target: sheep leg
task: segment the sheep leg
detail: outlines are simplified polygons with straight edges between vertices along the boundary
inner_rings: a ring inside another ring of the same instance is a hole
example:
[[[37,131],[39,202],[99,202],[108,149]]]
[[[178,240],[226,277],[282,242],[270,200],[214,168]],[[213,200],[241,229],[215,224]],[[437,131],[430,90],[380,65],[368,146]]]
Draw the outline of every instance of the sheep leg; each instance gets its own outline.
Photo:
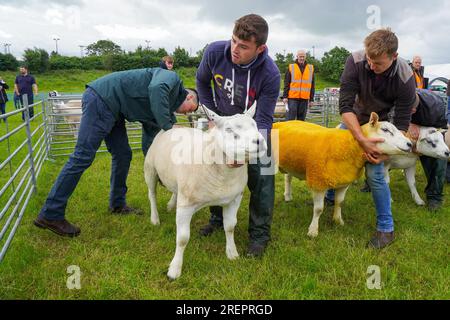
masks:
[[[292,175],[288,174],[285,174],[285,194],[284,192],[285,201],[288,202],[292,201],[292,192],[291,187],[292,179]]]
[[[223,207],[223,219],[224,229],[226,237],[226,254],[229,260],[233,260],[239,257],[235,243],[234,238],[234,231],[237,221],[237,212],[239,208],[243,194],[241,193],[229,204]]]
[[[421,206],[425,205],[425,202],[423,201],[418,193],[416,186],[415,175],[416,168],[417,167],[413,166],[412,167],[404,169],[404,174],[412,196],[417,205]]]
[[[309,227],[308,236],[313,238],[317,237],[319,229],[319,220],[322,213],[323,212],[324,204],[325,191],[319,191],[321,192],[313,191],[314,209],[313,208],[314,213],[312,221]]]
[[[177,198],[177,194],[175,193],[173,193],[170,200],[169,201],[167,205],[167,210],[168,212],[172,211],[176,208]]]
[[[171,280],[175,280],[181,275],[183,260],[184,251],[189,240],[190,236],[190,227],[191,219],[195,211],[195,207],[177,207],[176,220],[177,231],[176,238],[176,249],[175,254],[170,264],[169,269],[167,275]]]
[[[344,224],[341,213],[341,205],[345,198],[345,195],[349,187],[350,186],[347,186],[342,188],[336,189],[335,196],[335,204],[334,208],[333,219],[335,223],[340,225],[343,226]]]
[[[147,164],[146,163],[144,172],[145,180],[147,184],[148,188],[148,195],[150,203],[151,213],[151,223],[154,225],[159,225],[160,223],[158,211],[157,206],[156,194],[157,192],[157,173],[155,169],[152,165]]]

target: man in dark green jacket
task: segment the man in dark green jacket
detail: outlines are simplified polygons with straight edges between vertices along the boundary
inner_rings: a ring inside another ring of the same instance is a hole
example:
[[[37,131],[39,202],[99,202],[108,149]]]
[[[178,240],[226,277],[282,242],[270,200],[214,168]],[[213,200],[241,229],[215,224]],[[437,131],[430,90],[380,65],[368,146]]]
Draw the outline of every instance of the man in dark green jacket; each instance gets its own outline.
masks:
[[[176,73],[158,68],[133,70],[113,73],[88,84],[82,100],[82,115],[77,144],[73,153],[59,175],[38,217],[34,222],[36,226],[51,230],[59,235],[73,237],[79,235],[81,229],[68,222],[65,218],[65,209],[68,201],[84,171],[91,165],[103,139],[112,157],[110,204],[110,210],[114,213],[124,214],[131,213],[138,213],[138,210],[126,206],[126,194],[127,190],[126,181],[132,156],[125,127],[125,121],[137,121],[143,123],[142,149],[145,155],[154,138],[160,130],[170,130],[176,121],[174,112],[187,113],[196,110],[198,103],[198,98],[195,90],[184,88],[182,82]]]

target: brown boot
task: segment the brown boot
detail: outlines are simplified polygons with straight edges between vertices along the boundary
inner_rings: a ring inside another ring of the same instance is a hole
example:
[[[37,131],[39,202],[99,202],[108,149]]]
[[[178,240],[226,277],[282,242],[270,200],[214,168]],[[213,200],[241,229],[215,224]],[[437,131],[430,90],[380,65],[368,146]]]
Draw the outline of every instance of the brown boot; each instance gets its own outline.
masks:
[[[48,220],[44,218],[40,217],[37,217],[34,221],[34,225],[40,228],[47,229],[61,236],[74,237],[78,236],[81,232],[80,228],[73,225],[66,220]]]
[[[394,233],[395,232],[383,232],[377,231],[373,236],[369,242],[367,247],[371,247],[376,249],[380,249],[385,247],[389,245],[395,240]]]

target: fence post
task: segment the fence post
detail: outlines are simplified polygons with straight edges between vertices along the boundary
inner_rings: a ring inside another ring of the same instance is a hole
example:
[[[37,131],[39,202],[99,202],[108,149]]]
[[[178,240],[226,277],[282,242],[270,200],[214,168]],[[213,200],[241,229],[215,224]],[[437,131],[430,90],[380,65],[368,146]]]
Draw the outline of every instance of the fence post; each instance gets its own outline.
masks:
[[[29,153],[29,157],[31,173],[32,181],[34,188],[33,192],[36,192],[37,187],[36,178],[35,168],[33,156],[32,138],[31,134],[30,123],[30,118],[28,100],[27,94],[23,95],[23,102],[25,110],[24,111],[24,117],[26,124],[26,131],[28,146]]]
[[[43,100],[42,102],[43,116],[44,128],[44,132],[45,150],[46,148],[45,155],[45,159],[47,160],[51,160],[49,159],[50,145],[49,137],[50,131],[48,122],[47,111],[47,104],[48,104],[46,100]]]

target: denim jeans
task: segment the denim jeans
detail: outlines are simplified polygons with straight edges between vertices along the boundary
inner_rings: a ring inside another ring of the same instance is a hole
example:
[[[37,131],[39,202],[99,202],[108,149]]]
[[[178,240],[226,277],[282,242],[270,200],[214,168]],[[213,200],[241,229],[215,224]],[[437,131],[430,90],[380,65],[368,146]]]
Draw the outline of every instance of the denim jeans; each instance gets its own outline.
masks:
[[[448,103],[447,112],[447,118],[449,126],[450,124],[450,96],[448,96],[447,99],[447,105]]]
[[[83,96],[82,103],[82,116],[77,143],[73,153],[63,168],[51,190],[39,216],[49,220],[63,220],[68,200],[75,189],[83,173],[92,163],[103,139],[104,139],[108,149],[112,156],[112,165],[110,183],[110,207],[118,207],[126,204],[125,198],[127,190],[126,181],[132,157],[132,153],[128,141],[124,118],[116,120],[111,110],[93,90],[88,88]]]
[[[390,232],[394,231],[394,223],[391,208],[391,193],[389,187],[384,178],[384,162],[377,165],[367,162],[365,166],[366,179],[371,189],[377,216],[377,230],[381,232]],[[335,194],[334,190],[328,190],[325,197],[330,200],[334,200]],[[341,123],[340,128],[343,129],[347,129],[344,124]]]
[[[301,99],[288,99],[288,106],[289,110],[286,114],[286,120],[300,120],[304,121],[306,117],[309,100]]]

